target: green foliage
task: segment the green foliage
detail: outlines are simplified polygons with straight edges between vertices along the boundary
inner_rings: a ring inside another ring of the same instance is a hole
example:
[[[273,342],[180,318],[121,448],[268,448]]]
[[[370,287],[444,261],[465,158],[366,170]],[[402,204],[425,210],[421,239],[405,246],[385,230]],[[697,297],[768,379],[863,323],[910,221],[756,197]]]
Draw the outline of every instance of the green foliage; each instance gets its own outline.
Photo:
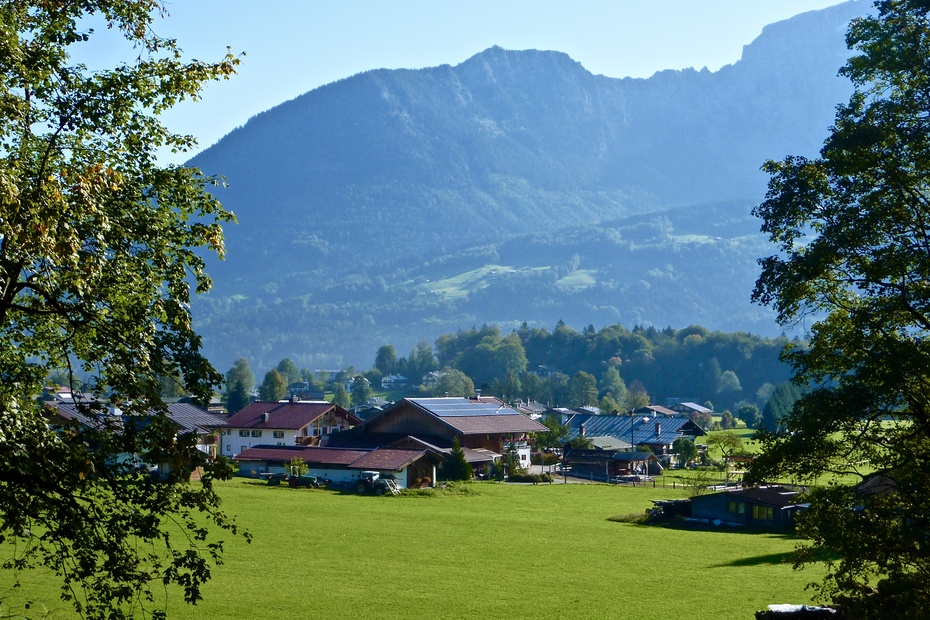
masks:
[[[826,556],[830,570],[820,587],[823,596],[845,604],[854,618],[923,618],[930,606],[930,557],[926,552],[926,525],[930,520],[930,413],[930,243],[925,229],[930,218],[930,134],[927,130],[930,82],[930,4],[914,0],[883,0],[875,3],[877,15],[853,21],[846,38],[855,53],[841,71],[857,89],[847,104],[838,108],[833,129],[817,159],[791,157],[764,166],[771,176],[766,201],[756,209],[777,252],[761,261],[763,269],[753,299],[773,307],[784,324],[812,314],[821,317],[812,325],[809,347],[792,347],[785,356],[795,369],[795,386],[811,386],[782,416],[766,407],[766,428],[777,418],[778,428],[761,434],[764,451],[749,470],[751,481],[787,476],[805,479],[824,474],[856,474],[864,463],[896,481],[890,493],[868,493],[845,483],[811,493],[811,508],[801,521],[800,531],[811,540],[797,560],[803,566]]]
[[[571,386],[571,406],[576,408],[597,404],[597,396],[598,392],[596,384],[596,379],[589,373],[582,371],[577,371],[572,379]]]
[[[465,397],[475,395],[475,387],[471,379],[462,372],[456,369],[446,367],[441,371],[441,375],[439,381],[434,388],[430,390],[433,395],[440,396],[458,396]]]
[[[357,375],[353,380],[351,388],[351,402],[353,406],[362,406],[367,404],[373,393],[368,379],[361,375]]]
[[[284,379],[286,385],[298,382],[302,380],[302,374],[292,359],[288,357],[281,360],[275,368],[281,375]]]
[[[229,55],[215,63],[185,60],[175,41],[157,37],[155,19],[162,7],[156,0],[89,0],[85,2],[30,2],[13,0],[0,5],[0,290],[0,438],[0,539],[12,543],[4,566],[25,570],[41,565],[53,570],[63,597],[85,618],[120,618],[137,614],[158,614],[152,593],[168,585],[179,586],[186,602],[197,603],[222,550],[214,529],[237,529],[219,509],[212,481],[231,475],[222,462],[212,463],[165,416],[161,378],[168,378],[199,403],[209,400],[222,378],[202,355],[190,314],[191,289],[205,293],[212,284],[204,270],[204,255],[224,253],[221,223],[233,219],[205,189],[216,181],[186,167],[160,167],[154,159],[157,149],[185,150],[193,145],[192,138],[173,134],[159,122],[158,115],[183,99],[196,98],[206,82],[231,76],[238,61]],[[98,410],[84,412],[101,422],[54,432],[35,401],[47,374],[65,368],[71,384],[79,373],[88,375],[89,393],[102,400]],[[80,50],[89,57],[111,47],[87,25],[102,20],[132,53],[114,68],[91,71],[70,58]],[[100,414],[107,400],[120,404],[126,419],[121,427]],[[176,469],[162,482],[150,476],[148,467],[172,462]],[[203,483],[186,484],[194,467],[203,467]]]
[[[748,428],[758,428],[762,422],[762,415],[758,406],[750,403],[745,403],[738,407],[737,416],[739,420],[743,421]]]
[[[225,397],[226,403],[226,409],[229,413],[233,413],[237,412],[246,406],[251,402],[251,391],[254,386],[254,376],[250,368],[247,360],[239,357],[227,373],[225,381],[226,387]]]
[[[467,461],[457,436],[453,440],[452,451],[447,459],[443,463],[440,469],[440,473],[441,479],[449,481],[463,481],[470,480],[473,474],[471,465]]]
[[[348,391],[340,384],[336,389],[333,396],[332,403],[347,409],[351,408],[352,404],[351,397]]]
[[[394,374],[398,363],[396,351],[393,345],[383,345],[378,349],[375,360],[375,368],[379,370],[384,375]]]
[[[284,399],[287,395],[287,384],[285,379],[277,370],[273,369],[267,372],[264,379],[259,389],[259,400],[269,402],[276,402]]]
[[[301,476],[305,474],[309,471],[309,466],[301,457],[293,457],[288,463],[286,467],[287,471],[291,475]]]
[[[672,453],[678,455],[679,464],[683,465],[696,459],[697,455],[697,448],[694,441],[683,437],[675,440],[672,446]]]

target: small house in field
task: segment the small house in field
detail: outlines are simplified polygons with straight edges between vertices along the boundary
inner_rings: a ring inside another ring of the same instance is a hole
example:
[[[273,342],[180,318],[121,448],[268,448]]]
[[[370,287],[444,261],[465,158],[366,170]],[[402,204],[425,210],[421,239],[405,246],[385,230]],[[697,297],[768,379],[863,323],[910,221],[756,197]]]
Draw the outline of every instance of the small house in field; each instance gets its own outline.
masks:
[[[797,489],[776,485],[771,485],[729,490],[692,497],[691,502],[691,518],[772,529],[789,530],[794,529],[794,517],[797,512],[806,508],[806,504],[799,500],[800,493]]]
[[[333,433],[348,429],[361,421],[357,416],[337,405],[323,401],[304,402],[291,400],[276,402],[256,401],[229,417],[223,430],[221,455],[233,457],[254,446],[267,446],[320,445]]]

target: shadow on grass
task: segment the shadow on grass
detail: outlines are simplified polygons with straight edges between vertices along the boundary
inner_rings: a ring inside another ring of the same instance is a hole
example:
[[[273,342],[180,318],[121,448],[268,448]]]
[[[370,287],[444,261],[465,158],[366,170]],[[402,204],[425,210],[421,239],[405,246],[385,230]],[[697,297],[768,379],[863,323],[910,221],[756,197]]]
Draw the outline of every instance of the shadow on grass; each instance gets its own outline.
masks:
[[[733,567],[748,567],[764,565],[790,564],[794,555],[793,551],[776,553],[737,559],[730,562],[708,566],[710,568]]]

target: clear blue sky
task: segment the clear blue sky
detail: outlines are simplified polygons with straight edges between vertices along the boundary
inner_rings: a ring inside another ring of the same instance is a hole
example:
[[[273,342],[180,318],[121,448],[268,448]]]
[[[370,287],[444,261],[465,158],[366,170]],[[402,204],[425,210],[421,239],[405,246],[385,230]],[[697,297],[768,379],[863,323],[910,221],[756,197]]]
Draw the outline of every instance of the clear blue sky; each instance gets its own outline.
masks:
[[[231,81],[210,85],[200,102],[180,106],[164,118],[172,130],[195,135],[204,149],[256,114],[324,84],[373,68],[415,68],[458,63],[495,44],[508,49],[545,49],[565,52],[593,73],[616,77],[647,77],[659,70],[688,68],[716,70],[739,59],[743,47],[757,37],[765,25],[808,11],[838,4],[837,0],[394,0],[168,0],[169,17],[155,26],[159,34],[176,37],[188,56],[206,60],[219,58],[227,48],[247,53],[240,71]],[[96,61],[106,61],[106,54],[98,50]]]

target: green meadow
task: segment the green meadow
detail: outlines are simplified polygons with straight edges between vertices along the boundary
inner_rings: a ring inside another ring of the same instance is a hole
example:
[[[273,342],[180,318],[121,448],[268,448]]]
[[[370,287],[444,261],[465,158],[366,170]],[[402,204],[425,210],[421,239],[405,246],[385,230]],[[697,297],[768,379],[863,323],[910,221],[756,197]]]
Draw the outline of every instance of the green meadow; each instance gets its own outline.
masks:
[[[326,490],[271,487],[253,480],[237,479],[221,485],[225,508],[251,531],[252,544],[228,536],[225,561],[204,591],[205,600],[191,608],[169,594],[168,618],[215,619],[290,618],[395,618],[399,619],[478,618],[748,619],[769,603],[809,602],[804,585],[820,574],[794,571],[784,561],[797,542],[791,537],[778,534],[690,530],[640,525],[611,519],[643,514],[653,500],[685,496],[681,489],[580,484],[524,485],[473,483],[428,496],[375,497],[350,495]],[[27,593],[40,601],[25,612],[30,617],[70,618],[75,614],[57,599],[52,580],[29,573],[20,576],[24,587],[11,592],[12,576],[2,587],[4,602],[0,613],[21,612]]]

